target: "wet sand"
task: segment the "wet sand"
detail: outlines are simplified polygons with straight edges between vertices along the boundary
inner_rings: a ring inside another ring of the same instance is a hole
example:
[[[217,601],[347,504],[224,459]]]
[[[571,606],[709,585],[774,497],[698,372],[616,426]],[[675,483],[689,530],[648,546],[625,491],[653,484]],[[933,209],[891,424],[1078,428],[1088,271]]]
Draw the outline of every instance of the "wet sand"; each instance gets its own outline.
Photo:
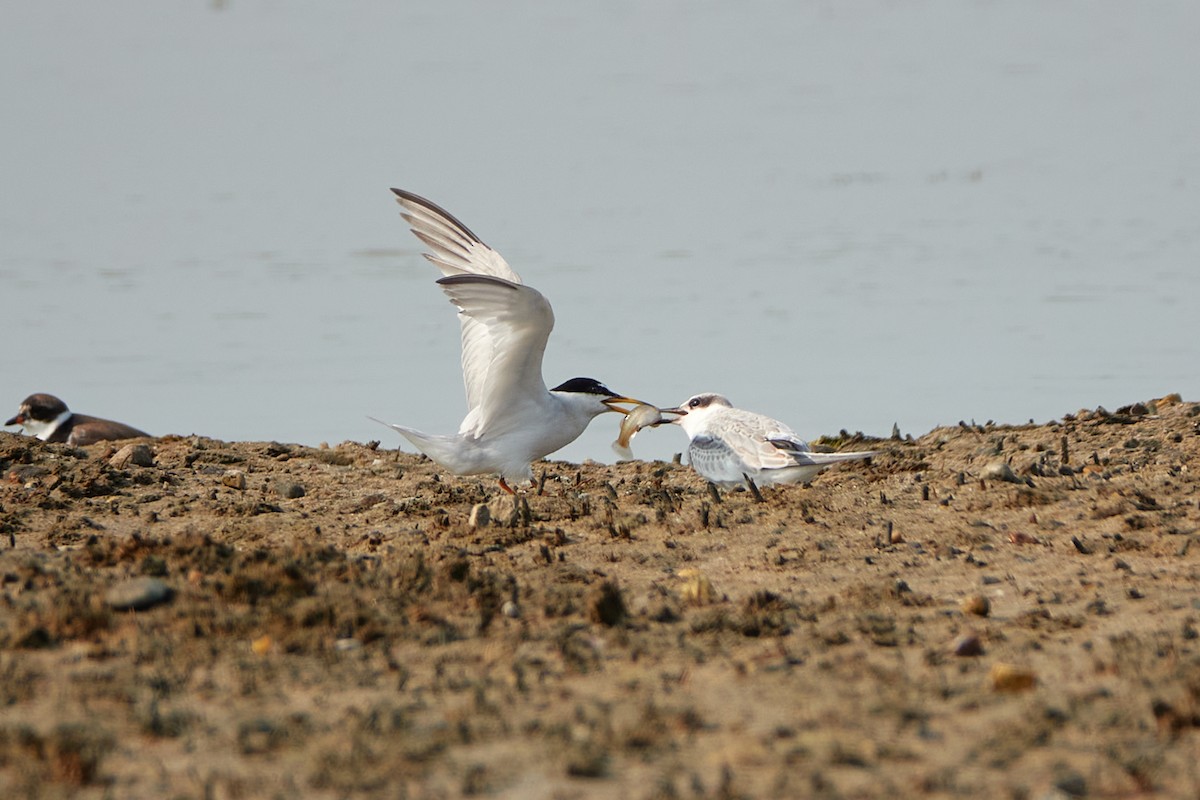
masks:
[[[186,437],[72,448],[0,433],[0,795],[7,797],[454,797],[466,795],[573,798],[1198,796],[1200,788],[1200,492],[1200,406],[1171,397],[1114,411],[1086,410],[1045,425],[961,425],[888,441],[845,435],[829,445],[881,451],[870,463],[834,466],[809,486],[714,495],[687,467],[672,463],[538,464],[536,485],[514,500],[488,479],[448,477],[428,460],[371,443],[322,448]]]

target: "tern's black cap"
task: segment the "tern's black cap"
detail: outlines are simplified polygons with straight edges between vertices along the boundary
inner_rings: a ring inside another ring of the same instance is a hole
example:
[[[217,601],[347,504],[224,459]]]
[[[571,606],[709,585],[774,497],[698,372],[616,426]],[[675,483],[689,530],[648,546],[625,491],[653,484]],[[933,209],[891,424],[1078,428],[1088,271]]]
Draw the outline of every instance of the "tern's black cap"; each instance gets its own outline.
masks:
[[[561,384],[552,390],[558,392],[567,392],[598,395],[604,397],[618,397],[617,394],[595,379],[583,377],[575,377]]]

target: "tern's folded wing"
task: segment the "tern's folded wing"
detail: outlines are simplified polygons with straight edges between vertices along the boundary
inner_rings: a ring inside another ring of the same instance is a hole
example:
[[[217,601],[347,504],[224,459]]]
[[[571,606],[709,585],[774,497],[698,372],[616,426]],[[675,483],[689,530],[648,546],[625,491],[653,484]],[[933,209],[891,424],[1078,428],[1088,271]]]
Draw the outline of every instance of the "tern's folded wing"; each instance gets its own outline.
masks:
[[[807,448],[806,444],[786,426],[771,418],[738,409],[731,409],[721,416],[716,426],[720,435],[730,447],[736,450],[748,468],[760,470],[778,469],[796,465],[795,453]],[[794,449],[789,451],[782,450],[771,441],[785,439],[794,443]]]
[[[467,418],[474,423],[472,431],[460,430],[481,437],[506,425],[506,416],[514,409],[525,407],[531,399],[539,400],[546,390],[541,371],[544,350],[554,323],[554,317],[549,302],[535,289],[495,277],[479,275],[457,275],[441,278],[438,282],[462,315],[476,323],[481,334],[469,342],[464,338],[463,366],[468,396],[478,399]]]

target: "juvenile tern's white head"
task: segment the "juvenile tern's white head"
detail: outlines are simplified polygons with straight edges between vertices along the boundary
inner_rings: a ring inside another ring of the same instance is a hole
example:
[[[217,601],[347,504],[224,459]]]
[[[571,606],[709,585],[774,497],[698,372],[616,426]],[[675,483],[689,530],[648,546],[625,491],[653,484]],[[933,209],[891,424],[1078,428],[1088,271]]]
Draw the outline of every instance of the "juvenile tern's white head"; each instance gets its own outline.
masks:
[[[621,404],[639,404],[636,400],[619,395],[592,378],[573,378],[548,391],[541,375],[543,353],[555,320],[551,307],[542,293],[524,284],[506,261],[460,222],[436,204],[404,190],[392,189],[414,234],[432,250],[424,255],[444,274],[437,282],[459,310],[462,340],[462,365],[468,410],[457,435],[429,435],[401,425],[388,424],[438,464],[455,474],[499,474],[502,488],[508,489],[508,481],[527,482],[532,479],[531,462],[554,452],[577,438],[596,415],[611,411],[626,413]]]
[[[670,421],[682,427],[689,437],[688,456],[690,464],[697,473],[712,483],[724,487],[746,485],[756,492],[756,486],[790,483],[808,483],[824,468],[836,462],[869,458],[874,451],[825,453],[815,452],[786,425],[769,417],[733,407],[724,396],[712,392],[694,395],[679,407],[662,410],[682,415]]]

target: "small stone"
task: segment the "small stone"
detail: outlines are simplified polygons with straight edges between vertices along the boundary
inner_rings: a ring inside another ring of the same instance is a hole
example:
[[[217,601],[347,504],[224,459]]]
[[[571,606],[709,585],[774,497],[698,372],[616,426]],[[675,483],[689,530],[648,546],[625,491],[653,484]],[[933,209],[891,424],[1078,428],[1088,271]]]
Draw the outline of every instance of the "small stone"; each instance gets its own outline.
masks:
[[[989,673],[989,679],[991,686],[994,691],[1012,692],[1023,691],[1031,689],[1036,685],[1036,676],[1033,671],[1026,668],[1004,663],[995,663]]]
[[[263,656],[269,653],[273,645],[273,641],[271,635],[264,635],[251,642],[251,651],[256,655]]]
[[[985,597],[981,595],[973,595],[963,599],[959,605],[963,613],[983,617],[987,617],[990,612],[990,601]]]
[[[1021,484],[1025,484],[1024,480],[1015,474],[1009,464],[1003,461],[996,461],[987,465],[980,473],[980,478],[987,480],[996,480]]]
[[[521,617],[521,612],[519,606],[513,600],[507,600],[502,604],[501,611],[504,616],[515,619]]]
[[[239,490],[244,490],[246,486],[246,481],[245,474],[239,470],[230,470],[222,476],[221,481],[224,486]]]
[[[170,600],[174,591],[161,579],[153,577],[140,577],[123,581],[109,588],[105,594],[105,602],[109,607],[119,611],[128,610],[141,611]]]
[[[1088,793],[1088,789],[1086,780],[1080,773],[1068,769],[1059,774],[1055,779],[1054,784],[1055,788],[1064,794],[1070,797],[1085,797]]]
[[[891,544],[899,544],[905,541],[903,536],[898,529],[892,528],[889,533],[889,539]]]
[[[969,632],[958,637],[954,642],[952,646],[952,651],[955,656],[964,657],[981,656],[984,652],[980,638],[974,633]]]
[[[1035,537],[1023,532],[1010,532],[1009,537],[1010,542],[1017,545],[1040,544],[1040,540]]]
[[[115,453],[109,461],[110,466],[119,469],[124,469],[130,464],[141,467],[152,467],[154,463],[153,451],[147,444],[127,444]]]
[[[588,602],[588,611],[590,620],[611,627],[621,624],[626,618],[628,613],[619,586],[613,581],[605,581],[593,592]]]
[[[469,526],[473,529],[485,527],[489,524],[491,519],[489,506],[485,503],[474,504],[471,510],[469,518]]]
[[[287,481],[279,481],[276,485],[276,490],[278,494],[286,499],[296,499],[306,496],[306,490],[304,486],[298,483]]]
[[[347,652],[357,650],[362,647],[362,642],[355,638],[341,638],[334,641],[334,650],[341,652]]]
[[[712,583],[703,573],[696,569],[689,568],[678,571],[677,575],[681,580],[680,593],[681,599],[686,603],[699,606],[706,605],[717,601],[719,597]]]
[[[1182,396],[1178,393],[1172,393],[1148,402],[1153,408],[1157,412],[1168,407],[1182,403]]]

